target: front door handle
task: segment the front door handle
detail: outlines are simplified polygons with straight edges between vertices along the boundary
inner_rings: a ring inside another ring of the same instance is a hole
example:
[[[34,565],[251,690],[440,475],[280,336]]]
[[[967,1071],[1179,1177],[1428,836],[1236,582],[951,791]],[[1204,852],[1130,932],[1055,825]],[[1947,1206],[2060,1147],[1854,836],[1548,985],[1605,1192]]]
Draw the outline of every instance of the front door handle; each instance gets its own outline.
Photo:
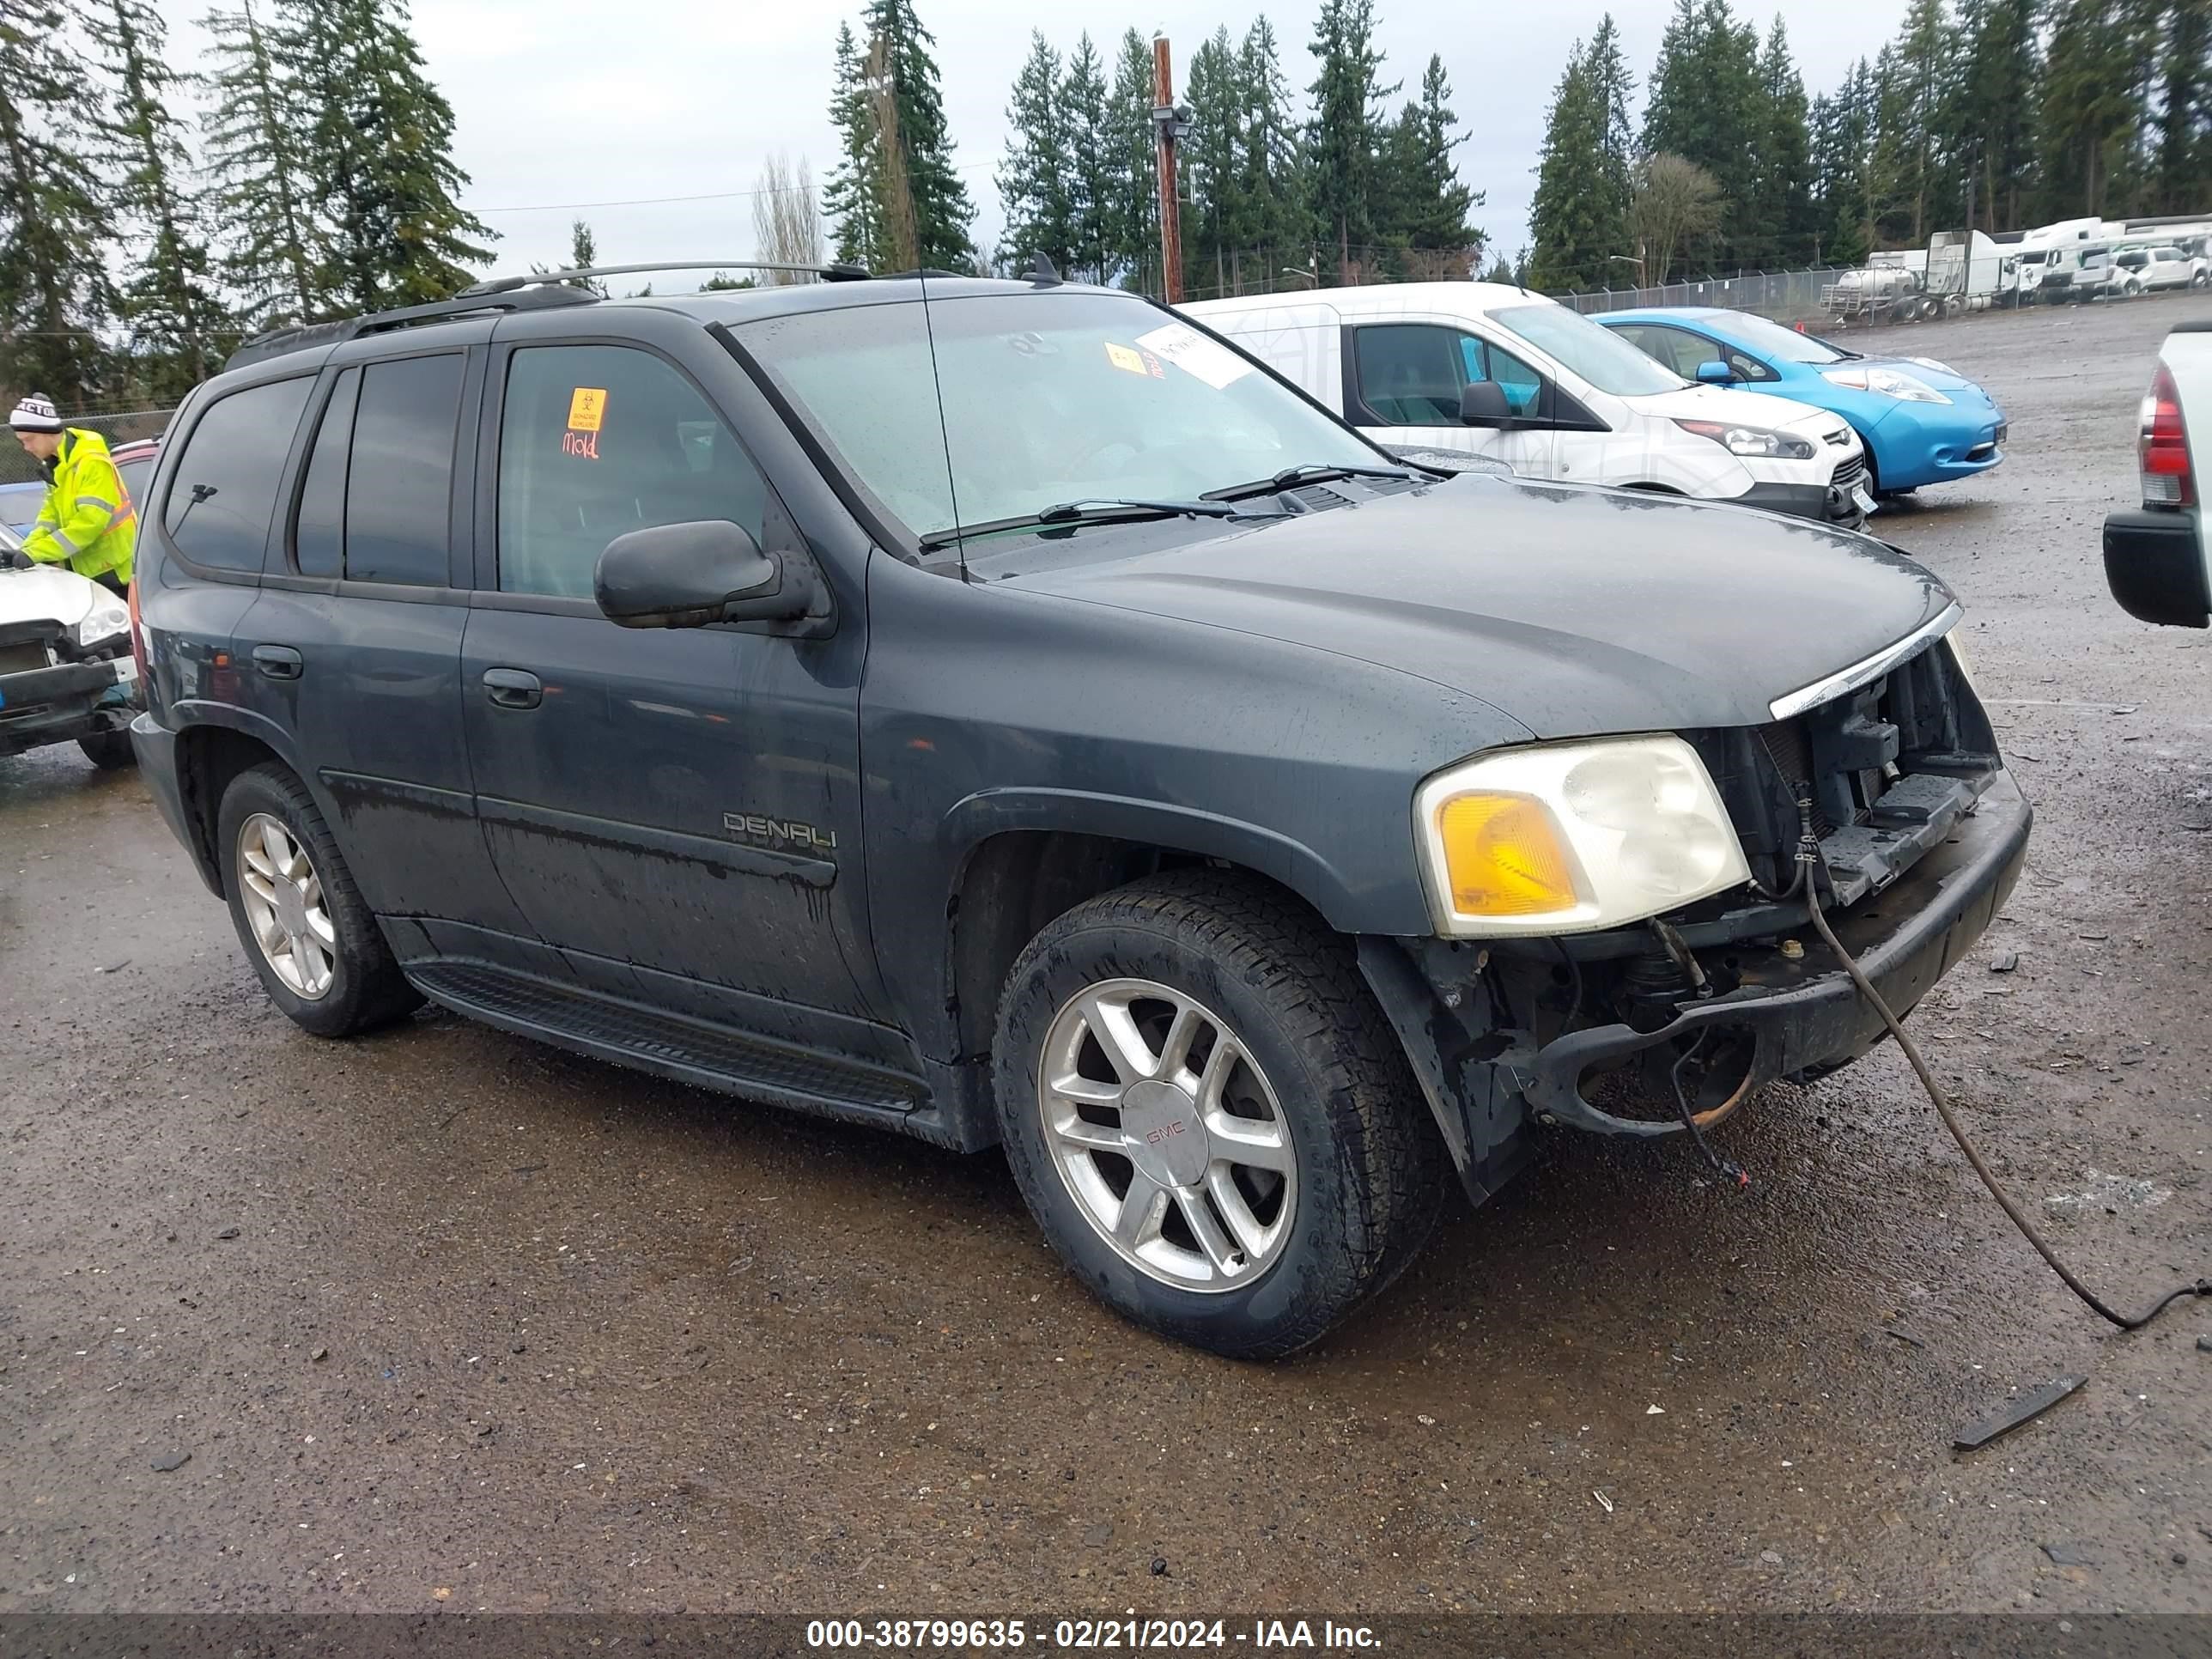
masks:
[[[258,671],[265,677],[281,680],[296,680],[301,677],[303,664],[301,653],[297,649],[283,645],[264,644],[253,647],[250,654]]]
[[[543,685],[538,676],[526,671],[495,667],[486,670],[482,678],[489,701],[496,707],[515,709],[526,709],[538,708],[543,701]]]

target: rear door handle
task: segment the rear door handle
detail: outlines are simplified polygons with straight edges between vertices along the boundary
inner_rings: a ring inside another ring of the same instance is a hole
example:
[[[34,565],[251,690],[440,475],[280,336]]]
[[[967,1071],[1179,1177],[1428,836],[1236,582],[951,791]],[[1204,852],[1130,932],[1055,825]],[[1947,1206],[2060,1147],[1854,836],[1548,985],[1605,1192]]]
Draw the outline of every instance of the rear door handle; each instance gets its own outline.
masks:
[[[258,671],[265,677],[281,680],[297,680],[302,676],[303,659],[298,649],[281,645],[264,644],[253,647],[250,653]]]
[[[495,667],[486,670],[482,678],[489,701],[496,707],[516,709],[535,708],[542,703],[543,686],[538,676],[526,671]]]

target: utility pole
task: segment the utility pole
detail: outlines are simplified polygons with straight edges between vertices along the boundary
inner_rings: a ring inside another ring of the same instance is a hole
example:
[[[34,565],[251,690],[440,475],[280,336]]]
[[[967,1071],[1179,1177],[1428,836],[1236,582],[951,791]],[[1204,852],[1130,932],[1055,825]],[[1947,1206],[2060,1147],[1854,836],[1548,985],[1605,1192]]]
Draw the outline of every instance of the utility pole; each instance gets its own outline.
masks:
[[[1169,305],[1179,304],[1183,298],[1179,219],[1177,145],[1190,126],[1191,111],[1174,104],[1170,42],[1164,34],[1153,38],[1155,104],[1151,114],[1156,131],[1163,270],[1163,296]]]

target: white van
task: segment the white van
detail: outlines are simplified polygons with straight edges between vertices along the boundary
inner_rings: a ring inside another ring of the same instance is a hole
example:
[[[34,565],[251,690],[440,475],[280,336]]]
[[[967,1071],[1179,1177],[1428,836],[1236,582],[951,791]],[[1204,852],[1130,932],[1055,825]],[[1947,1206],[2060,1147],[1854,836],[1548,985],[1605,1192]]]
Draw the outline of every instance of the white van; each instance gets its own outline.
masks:
[[[1524,478],[1640,489],[1737,503],[1856,527],[1873,508],[1860,439],[1841,417],[1787,399],[1683,380],[1615,335],[1554,301],[1502,283],[1438,283],[1352,288],[1193,302],[1182,309],[1274,368],[1383,445],[1397,450],[1452,451],[1502,460]]]

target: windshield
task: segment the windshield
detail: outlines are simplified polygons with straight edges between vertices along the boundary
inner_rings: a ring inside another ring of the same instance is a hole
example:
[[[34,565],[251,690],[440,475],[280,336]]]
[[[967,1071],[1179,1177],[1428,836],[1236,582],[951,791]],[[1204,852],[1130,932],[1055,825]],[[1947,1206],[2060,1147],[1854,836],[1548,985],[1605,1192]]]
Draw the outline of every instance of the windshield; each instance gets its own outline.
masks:
[[[744,327],[738,337],[802,408],[857,481],[917,538],[1031,514],[1063,504],[1112,500],[1189,501],[1301,465],[1378,467],[1388,459],[1239,355],[1144,301],[1076,289],[963,295],[950,283],[922,306],[896,302],[796,313]]]
[[[1771,360],[1806,364],[1824,364],[1844,360],[1853,355],[1813,337],[1750,313],[1727,313],[1727,327],[1730,336],[1750,349]]]
[[[1490,312],[1490,319],[1535,346],[1599,391],[1617,396],[1632,397],[1680,390],[1687,383],[1617,335],[1561,304],[1540,302]]]
[[[2101,252],[2082,254],[2081,260],[2081,269],[2087,270],[2106,268],[2108,256]]]

